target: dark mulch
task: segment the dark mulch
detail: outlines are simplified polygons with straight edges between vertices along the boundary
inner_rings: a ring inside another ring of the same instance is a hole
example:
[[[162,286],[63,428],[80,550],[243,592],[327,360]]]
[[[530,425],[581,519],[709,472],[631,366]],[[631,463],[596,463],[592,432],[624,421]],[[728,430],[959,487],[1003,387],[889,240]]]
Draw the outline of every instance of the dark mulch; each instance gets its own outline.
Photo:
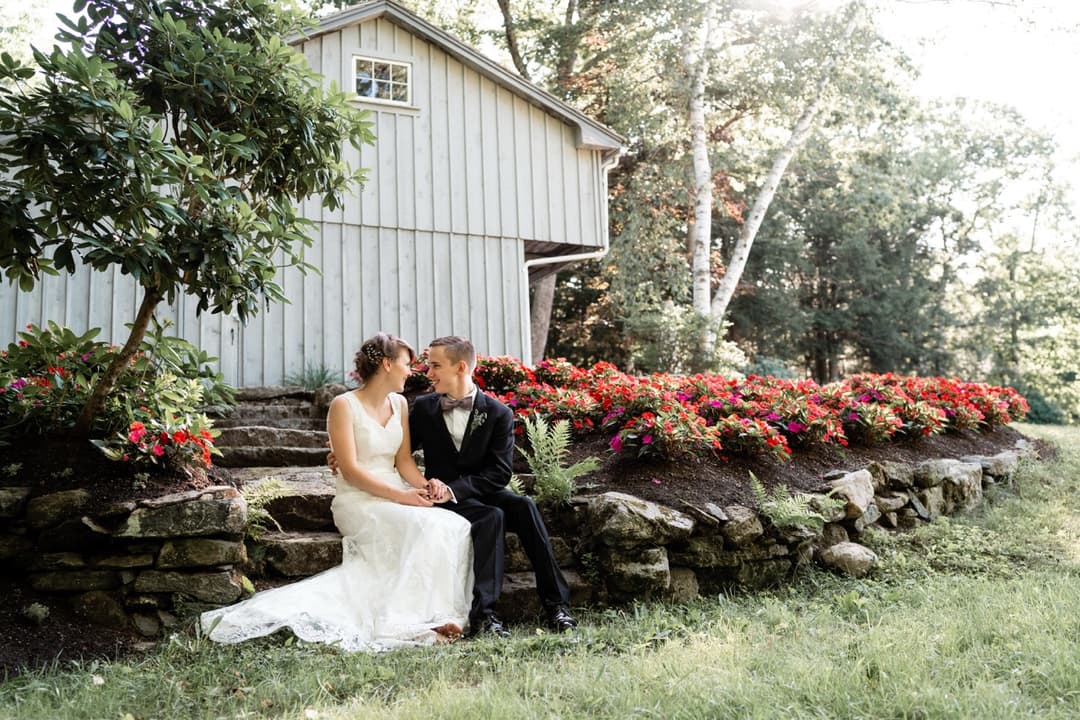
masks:
[[[592,454],[605,459],[601,470],[584,479],[586,494],[617,490],[675,507],[706,503],[755,505],[748,480],[751,471],[768,487],[781,483],[796,491],[817,490],[826,471],[861,468],[872,461],[906,461],[977,454],[990,455],[1012,447],[1022,435],[1008,427],[985,433],[962,433],[846,450],[817,448],[797,450],[794,458],[786,464],[766,459],[735,458],[728,461],[713,458],[666,463],[612,457],[607,445],[608,437],[600,434],[575,440],[571,462]],[[98,627],[90,628],[54,596],[33,592],[0,571],[0,681],[29,668],[42,668],[56,662],[130,656],[153,646],[137,634]],[[110,462],[86,444],[52,441],[42,445],[20,443],[0,449],[0,485],[27,485],[37,494],[81,487],[92,491],[94,509],[118,502],[221,484],[236,484],[228,469],[216,469],[192,476],[158,471],[138,481],[120,464]],[[35,601],[49,607],[49,617],[39,625],[23,616],[23,611]],[[5,466],[22,464],[18,473],[4,472]],[[1051,457],[1053,448],[1039,446],[1041,456]]]

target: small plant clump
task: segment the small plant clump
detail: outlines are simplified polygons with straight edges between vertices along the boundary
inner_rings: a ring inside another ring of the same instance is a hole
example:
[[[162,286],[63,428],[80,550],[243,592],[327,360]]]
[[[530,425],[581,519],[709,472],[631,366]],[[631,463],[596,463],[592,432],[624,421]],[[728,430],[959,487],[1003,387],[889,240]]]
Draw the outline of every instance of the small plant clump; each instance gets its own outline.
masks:
[[[533,415],[525,420],[526,435],[531,450],[518,448],[527,461],[535,477],[534,492],[538,502],[556,504],[568,502],[577,490],[576,479],[599,468],[599,460],[593,457],[587,458],[567,467],[562,464],[569,451],[570,433],[569,421],[563,419],[551,424],[541,415]]]
[[[801,527],[808,527],[820,530],[824,525],[826,517],[822,514],[843,506],[842,501],[832,497],[811,496],[803,493],[792,495],[785,486],[776,486],[768,493],[754,473],[749,472],[751,488],[762,514],[778,529]]]
[[[42,625],[49,618],[50,610],[47,606],[37,602],[35,602],[23,608],[20,611],[23,617],[36,625]]]

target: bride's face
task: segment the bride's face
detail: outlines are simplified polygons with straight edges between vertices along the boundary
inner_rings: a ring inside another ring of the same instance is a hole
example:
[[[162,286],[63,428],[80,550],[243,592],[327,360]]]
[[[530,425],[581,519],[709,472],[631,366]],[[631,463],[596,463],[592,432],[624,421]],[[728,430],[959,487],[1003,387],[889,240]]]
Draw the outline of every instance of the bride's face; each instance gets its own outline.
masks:
[[[412,371],[409,354],[407,350],[402,349],[394,360],[390,362],[386,370],[387,380],[394,392],[400,392],[404,390],[405,383]]]

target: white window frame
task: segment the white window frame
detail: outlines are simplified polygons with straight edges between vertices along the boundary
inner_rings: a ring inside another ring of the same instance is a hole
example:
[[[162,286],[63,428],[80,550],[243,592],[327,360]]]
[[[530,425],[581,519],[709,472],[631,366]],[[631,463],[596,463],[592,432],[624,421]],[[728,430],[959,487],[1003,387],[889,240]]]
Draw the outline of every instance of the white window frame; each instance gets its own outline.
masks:
[[[413,67],[411,62],[354,53],[350,64],[352,77],[351,84],[355,99],[362,102],[407,107],[412,107]],[[391,97],[379,97],[373,94],[362,94],[357,86],[361,81],[363,72],[366,72],[368,80],[371,84],[371,93],[378,93],[383,86],[388,89]],[[405,99],[394,99],[393,94],[396,87],[405,87]],[[404,71],[404,81],[399,79],[398,70]],[[384,73],[379,66],[385,66]],[[367,64],[366,69],[361,64]]]

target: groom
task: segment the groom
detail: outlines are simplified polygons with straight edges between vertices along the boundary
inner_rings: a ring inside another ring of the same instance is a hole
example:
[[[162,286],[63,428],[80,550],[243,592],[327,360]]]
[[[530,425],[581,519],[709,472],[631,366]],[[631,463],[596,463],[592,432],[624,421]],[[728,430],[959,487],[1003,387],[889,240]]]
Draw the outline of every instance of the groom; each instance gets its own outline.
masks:
[[[512,412],[506,405],[478,390],[471,378],[476,364],[476,351],[470,340],[455,335],[436,339],[430,343],[427,375],[435,392],[417,398],[409,417],[412,449],[424,448],[426,477],[439,479],[451,490],[456,501],[439,505],[466,518],[470,522],[474,551],[474,593],[470,619],[472,634],[510,635],[494,610],[503,581],[504,531],[517,533],[535,572],[537,589],[551,629],[557,632],[574,631],[577,623],[568,611],[569,593],[567,583],[555,560],[547,530],[533,501],[506,488],[511,477],[514,440]]]

